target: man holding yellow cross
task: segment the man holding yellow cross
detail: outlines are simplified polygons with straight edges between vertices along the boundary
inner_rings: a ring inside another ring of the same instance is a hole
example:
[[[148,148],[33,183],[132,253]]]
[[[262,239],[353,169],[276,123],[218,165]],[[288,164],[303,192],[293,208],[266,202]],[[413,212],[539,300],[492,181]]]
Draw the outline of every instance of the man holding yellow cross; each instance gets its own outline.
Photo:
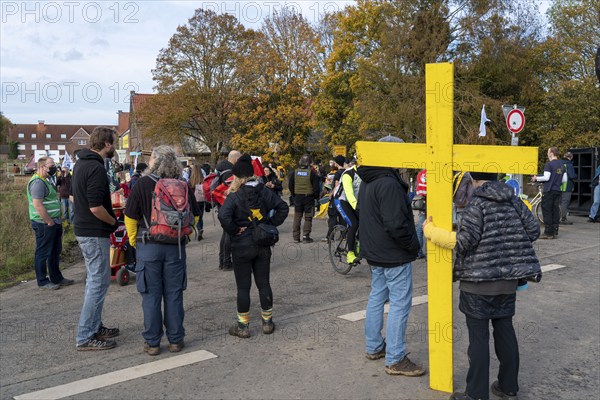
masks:
[[[502,172],[516,174],[535,174],[537,170],[537,148],[504,146],[453,145],[453,118],[454,71],[452,63],[426,64],[426,144],[407,143],[390,143],[360,142],[356,144],[359,165],[397,168],[428,169],[428,194],[427,215],[432,216],[437,226],[448,230],[452,229],[452,183],[453,171],[493,172]],[[452,251],[431,243],[428,243],[427,271],[428,281],[428,319],[430,388],[451,393],[453,391],[452,324]]]

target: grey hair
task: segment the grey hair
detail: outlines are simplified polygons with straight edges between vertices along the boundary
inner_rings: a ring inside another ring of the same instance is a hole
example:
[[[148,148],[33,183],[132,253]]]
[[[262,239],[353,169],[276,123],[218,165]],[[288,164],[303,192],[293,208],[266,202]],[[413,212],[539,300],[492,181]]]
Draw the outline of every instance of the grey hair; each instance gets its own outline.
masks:
[[[161,178],[174,178],[178,179],[182,177],[183,167],[177,159],[175,151],[172,147],[166,145],[162,145],[155,148],[152,152],[153,163],[144,171],[143,175],[148,175],[153,174]]]

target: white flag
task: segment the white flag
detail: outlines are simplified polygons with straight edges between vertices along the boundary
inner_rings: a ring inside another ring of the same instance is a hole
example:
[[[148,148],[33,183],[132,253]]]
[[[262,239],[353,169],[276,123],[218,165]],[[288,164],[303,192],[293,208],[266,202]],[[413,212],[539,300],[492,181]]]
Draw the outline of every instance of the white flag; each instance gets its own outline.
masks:
[[[487,118],[485,110],[485,105],[483,105],[482,109],[481,114],[480,131],[479,136],[483,137],[486,136],[486,127],[485,123],[491,121]]]
[[[68,170],[72,170],[73,164],[72,160],[69,155],[68,152],[65,152],[65,155],[63,161],[63,165],[61,166],[68,168]]]

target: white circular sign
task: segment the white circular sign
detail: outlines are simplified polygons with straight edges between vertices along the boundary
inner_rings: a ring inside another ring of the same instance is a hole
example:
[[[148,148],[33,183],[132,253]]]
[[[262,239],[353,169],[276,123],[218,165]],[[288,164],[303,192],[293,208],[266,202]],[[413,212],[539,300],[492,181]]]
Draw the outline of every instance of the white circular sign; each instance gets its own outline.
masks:
[[[510,132],[515,133],[519,133],[523,128],[525,123],[525,119],[524,115],[522,111],[518,109],[512,109],[507,115],[506,120],[507,126]]]

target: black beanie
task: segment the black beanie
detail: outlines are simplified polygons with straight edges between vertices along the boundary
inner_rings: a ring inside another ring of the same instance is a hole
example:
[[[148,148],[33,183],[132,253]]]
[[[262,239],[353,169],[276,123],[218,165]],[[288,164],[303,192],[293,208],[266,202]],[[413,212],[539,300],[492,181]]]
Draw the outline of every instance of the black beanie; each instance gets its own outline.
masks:
[[[496,173],[475,172],[474,172],[470,172],[470,174],[473,180],[495,181],[499,180],[498,179],[498,174]]]
[[[343,167],[346,160],[344,156],[340,155],[337,156],[333,158],[335,159],[333,159],[339,166]]]
[[[248,154],[244,154],[236,162],[233,167],[232,172],[236,177],[241,178],[248,178],[254,176],[254,170],[252,164],[252,159]]]

